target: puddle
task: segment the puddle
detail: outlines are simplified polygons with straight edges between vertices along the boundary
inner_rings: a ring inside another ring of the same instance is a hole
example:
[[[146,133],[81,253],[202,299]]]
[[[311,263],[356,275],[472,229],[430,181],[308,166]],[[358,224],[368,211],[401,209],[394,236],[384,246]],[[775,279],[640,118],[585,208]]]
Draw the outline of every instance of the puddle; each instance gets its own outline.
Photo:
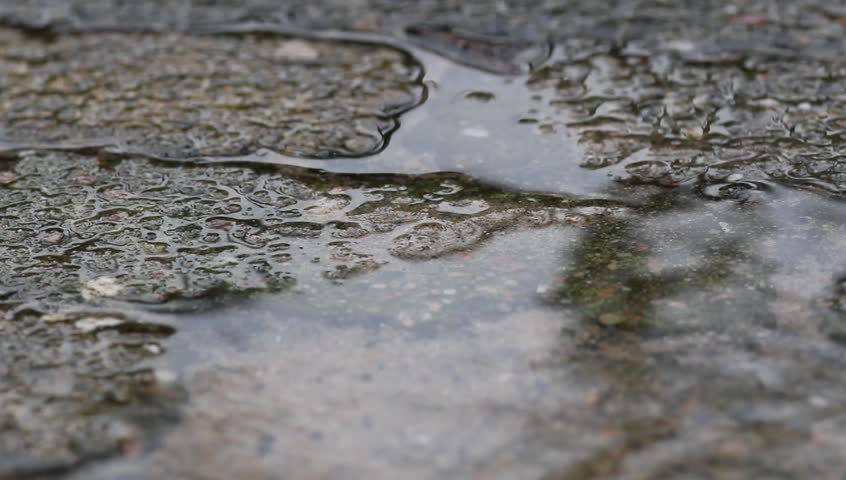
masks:
[[[266,149],[244,159],[251,162],[295,165],[340,173],[392,173],[415,174],[445,171],[460,172],[509,189],[563,194],[584,197],[602,197],[604,187],[611,184],[611,178],[579,167],[578,160],[584,154],[577,137],[564,134],[559,136],[545,135],[534,125],[519,122],[527,114],[526,106],[540,103],[532,98],[535,94],[524,86],[525,78],[521,76],[510,78],[483,72],[447,61],[431,53],[419,50],[414,53],[427,66],[424,81],[429,86],[426,104],[402,116],[401,127],[391,138],[390,147],[379,154],[351,161],[303,159],[284,156]],[[208,158],[207,162],[229,160]],[[488,101],[478,101],[481,96]]]
[[[370,276],[356,278],[329,292],[319,284],[301,284],[291,294],[297,301],[274,296],[262,297],[236,308],[225,308],[199,316],[179,316],[180,334],[169,348],[190,357],[170,356],[170,361],[189,367],[183,372],[197,403],[188,415],[194,417],[166,439],[165,455],[134,463],[116,464],[101,471],[102,478],[154,469],[157,475],[199,475],[273,478],[281,468],[295,476],[346,477],[406,475],[424,479],[436,473],[462,476],[465,464],[481,464],[534,434],[525,423],[527,415],[556,408],[563,398],[579,398],[580,392],[555,388],[558,371],[537,366],[555,355],[561,323],[560,314],[542,311],[543,302],[535,296],[540,265],[547,277],[556,274],[559,248],[548,248],[563,238],[576,239],[576,230],[558,228],[500,236],[476,253],[422,263],[387,266]],[[183,468],[211,452],[227,452],[201,470]],[[544,465],[520,465],[518,471],[542,474]],[[513,254],[517,245],[533,247],[531,256]],[[221,434],[209,436],[205,430],[213,425]],[[88,479],[98,471],[79,473]],[[223,445],[239,445],[237,451]]]
[[[152,434],[179,415],[174,406],[187,393],[176,375],[202,360],[185,347],[196,342],[189,325],[224,336],[261,331],[264,327],[250,324],[263,307],[260,292],[279,292],[268,312],[277,316],[296,298],[310,312],[328,295],[352,294],[348,304],[388,304],[411,313],[400,321],[401,329],[428,329],[438,324],[434,315],[448,307],[451,297],[476,298],[481,309],[487,296],[503,297],[496,311],[520,310],[513,301],[526,295],[497,291],[499,273],[489,277],[490,286],[477,291],[454,285],[428,293],[415,287],[423,266],[440,257],[472,258],[497,238],[520,232],[546,232],[556,226],[577,230],[596,216],[613,215],[625,208],[611,202],[504,191],[456,173],[416,176],[340,175],[278,167],[188,166],[142,158],[119,158],[76,153],[23,151],[7,163],[0,192],[4,230],[0,266],[8,280],[3,284],[4,339],[0,344],[11,363],[3,369],[3,401],[7,408],[0,472],[10,478],[65,473],[105,457],[146,451],[155,445]],[[532,278],[531,258],[502,253],[503,272]],[[221,309],[224,320],[235,314],[239,331],[211,320]],[[393,289],[398,278],[406,279],[401,296]],[[467,276],[462,281],[478,287],[478,279]],[[417,313],[419,301],[432,310]],[[437,270],[430,270],[423,278],[437,278]],[[172,344],[172,338],[185,338],[186,344]]]
[[[181,331],[169,343],[168,367],[180,372],[192,399],[184,411],[185,418],[151,455],[83,471],[78,478],[107,478],[153,471],[168,476],[198,474],[216,478],[275,478],[280,470],[299,476],[331,478],[397,477],[585,478],[588,472],[675,479],[678,469],[751,477],[771,472],[804,471],[809,456],[838,469],[842,431],[838,428],[845,396],[834,373],[842,359],[842,319],[830,309],[834,283],[846,265],[831,261],[842,248],[842,209],[815,194],[778,188],[769,203],[739,208],[732,202],[695,202],[682,209],[684,192],[662,192],[651,202],[651,215],[635,214],[601,218],[581,227],[569,226],[499,235],[476,252],[416,263],[395,262],[329,290],[317,279],[300,283],[285,296],[262,296],[233,307],[169,318]],[[785,223],[785,212],[808,221]]]
[[[406,3],[318,1],[303,7],[247,2],[125,4],[109,1],[0,5],[1,35],[11,47],[0,54],[0,126],[5,164],[0,172],[0,270],[3,274],[0,363],[0,478],[544,478],[840,478],[846,389],[839,377],[844,349],[844,224],[842,8],[810,2],[706,6],[692,2],[571,3],[566,9],[546,2],[423,2],[418,10]],[[116,80],[96,76],[101,66],[115,66]]]

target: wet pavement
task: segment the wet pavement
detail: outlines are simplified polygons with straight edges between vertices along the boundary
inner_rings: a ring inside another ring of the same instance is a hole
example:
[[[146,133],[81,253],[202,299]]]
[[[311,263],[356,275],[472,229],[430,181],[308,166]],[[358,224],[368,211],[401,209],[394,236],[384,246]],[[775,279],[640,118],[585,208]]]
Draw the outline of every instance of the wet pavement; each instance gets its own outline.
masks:
[[[846,366],[846,211],[843,207],[846,141],[846,6],[833,2],[554,1],[314,1],[306,5],[271,2],[67,1],[0,2],[0,273],[0,405],[0,478],[423,478],[653,479],[842,478],[846,473],[846,384],[839,374]]]

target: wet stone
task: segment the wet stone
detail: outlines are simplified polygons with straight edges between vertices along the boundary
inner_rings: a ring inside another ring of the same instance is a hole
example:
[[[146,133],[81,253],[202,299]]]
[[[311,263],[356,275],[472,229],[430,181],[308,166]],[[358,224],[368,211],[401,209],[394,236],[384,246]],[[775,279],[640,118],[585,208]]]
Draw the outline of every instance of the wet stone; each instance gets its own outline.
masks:
[[[812,52],[806,49],[810,37],[828,46],[842,43],[825,17],[817,17],[805,41],[789,37],[774,50],[765,50],[774,29],[728,26],[725,35],[736,40],[716,39],[694,29],[686,35],[684,48],[675,40],[647,32],[631,41],[571,38],[558,45],[554,58],[531,74],[526,85],[546,98],[528,116],[538,123],[537,132],[548,135],[577,135],[584,150],[582,167],[608,172],[619,182],[671,187],[689,183],[698,184],[709,198],[743,200],[748,197],[739,190],[756,190],[762,181],[771,181],[838,194],[843,192],[842,159],[846,152],[841,125],[846,110],[841,79],[846,63],[826,46]]]
[[[134,464],[142,478],[155,466],[177,476],[275,478],[281,473],[322,478],[766,478],[840,478],[843,471],[845,300],[843,277],[846,110],[844,94],[844,7],[825,1],[546,1],[428,0],[202,1],[1,1],[0,60],[0,132],[11,151],[0,179],[0,298],[8,314],[0,332],[2,405],[0,477],[65,470],[92,458],[138,450],[134,418],[168,418],[175,410],[156,404],[176,376],[147,368],[174,345],[203,359],[183,386],[192,392],[185,420],[148,463]],[[507,191],[458,174],[354,175],[239,165],[177,165],[87,151],[51,153],[28,147],[97,146],[155,157],[235,155],[266,147],[288,155],[320,158],[363,155],[381,150],[399,114],[420,102],[420,66],[392,47],[313,40],[324,29],[372,32],[457,62],[431,62],[432,107],[455,81],[470,80],[452,99],[467,121],[453,129],[450,110],[416,111],[402,128],[434,144],[397,152],[409,162],[435,156],[439,170],[457,169],[473,153],[494,164],[483,145],[499,145],[506,163],[520,165],[536,156],[565,193],[586,177],[610,179],[605,183],[584,182],[583,199]],[[246,21],[306,32],[311,39],[258,34],[202,35],[187,32]],[[575,140],[579,148],[554,157],[538,155],[538,143]],[[125,313],[136,308],[198,323],[176,327]],[[440,142],[436,125],[472,143]],[[515,134],[490,122],[493,110]],[[140,28],[184,33],[137,33]]]
[[[548,0],[467,0],[459,2],[440,0],[315,0],[306,4],[294,1],[256,0],[219,0],[212,2],[201,0],[149,0],[141,2],[118,0],[40,0],[28,2],[0,1],[0,19],[7,23],[34,27],[57,26],[77,28],[122,27],[189,28],[193,26],[239,22],[259,22],[313,29],[333,29],[396,33],[397,28],[417,24],[448,26],[462,30],[498,34],[518,32],[533,39],[549,38],[557,42],[578,37],[628,43],[642,51],[661,45],[666,49],[683,52],[701,59],[723,61],[736,59],[736,50],[752,48],[781,56],[794,47],[789,44],[795,40],[803,51],[813,55],[834,55],[837,51],[836,34],[842,26],[838,20],[845,14],[841,5],[827,1],[747,0],[733,4],[711,1],[683,0],[671,2],[652,0],[634,3],[629,0],[617,0],[599,3],[589,0],[571,0],[566,5]]]
[[[138,4],[107,0],[100,2],[47,3],[43,5],[2,5],[0,16],[5,22],[36,26],[85,28],[135,26],[190,28],[194,23],[223,25],[252,20],[284,28],[331,29],[377,32],[401,39],[480,69],[507,74],[539,57],[530,53],[548,40],[555,44],[552,59],[537,64],[526,84],[545,100],[521,118],[547,135],[577,135],[584,149],[581,166],[599,170],[619,165],[612,173],[620,181],[668,186],[700,181],[704,187],[722,173],[748,175],[752,181],[767,179],[839,193],[843,186],[841,167],[844,110],[841,11],[827,2],[744,2],[738,6],[695,2],[611,2],[574,1],[565,7],[545,1],[463,2],[347,1],[323,0],[304,5],[262,1],[201,3],[160,0]],[[346,150],[359,151],[361,138],[344,143]]]
[[[197,35],[149,33],[87,33],[40,36],[0,28],[0,41],[5,46],[0,56],[0,144],[19,148],[27,146],[110,146],[114,150],[168,158],[244,155],[263,147],[297,157],[365,156],[383,148],[391,132],[398,127],[397,115],[419,104],[423,90],[420,66],[402,51],[371,45],[300,40],[276,35]]]
[[[49,313],[73,304],[106,305],[124,302],[155,304],[204,298],[228,292],[241,293],[286,289],[317,271],[334,280],[373,269],[396,259],[433,258],[474,248],[499,231],[567,223],[574,208],[591,204],[559,197],[528,197],[500,192],[498,200],[481,200],[497,190],[453,174],[400,178],[334,176],[317,172],[287,172],[283,169],[257,170],[239,166],[187,167],[132,158],[103,165],[96,157],[77,154],[25,152],[5,167],[18,180],[0,188],[1,234],[0,269],[6,279],[3,301],[6,305],[36,307]],[[447,199],[461,205],[486,205],[458,214],[442,206]]]
[[[154,370],[143,365],[143,361],[162,352],[160,345],[175,331],[165,325],[138,322],[118,312],[83,313],[44,317],[26,311],[3,321],[0,351],[4,360],[0,366],[0,402],[3,406],[0,422],[0,478],[36,478],[70,472],[90,462],[125,453],[132,444],[146,450],[146,440],[152,432],[175,418],[177,401],[183,396],[180,391],[157,381]]]

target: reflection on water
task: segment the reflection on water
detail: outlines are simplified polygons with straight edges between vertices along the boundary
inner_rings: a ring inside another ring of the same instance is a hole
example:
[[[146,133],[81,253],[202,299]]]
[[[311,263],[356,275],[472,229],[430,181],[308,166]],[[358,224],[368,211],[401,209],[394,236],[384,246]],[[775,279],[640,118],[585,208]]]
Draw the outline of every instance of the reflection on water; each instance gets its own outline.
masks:
[[[184,410],[187,419],[164,440],[165,449],[146,459],[110,465],[102,475],[158,467],[173,475],[200,471],[214,477],[272,478],[281,469],[296,476],[335,478],[407,475],[414,478],[484,475],[506,478],[572,479],[619,475],[625,478],[678,478],[679,471],[753,477],[771,472],[805,471],[809,457],[837,469],[842,433],[838,427],[846,394],[836,378],[843,359],[837,337],[842,319],[828,310],[833,280],[844,267],[833,260],[844,246],[840,205],[812,193],[776,188],[765,203],[703,202],[682,190],[658,190],[638,210],[587,219],[584,225],[499,235],[478,250],[419,263],[394,263],[335,287],[306,281],[283,296],[262,296],[232,308],[166,319],[178,325],[181,333],[169,342],[171,369],[179,370],[193,399]],[[220,461],[186,468],[211,452],[226,452]]]
[[[608,235],[606,226],[587,238],[612,244],[640,243],[639,268],[618,268],[615,256],[599,260],[608,271],[600,282],[588,297],[568,295],[571,288],[584,288],[584,282],[569,286],[567,276],[561,294],[577,302],[578,311],[600,311],[622,304],[635,311],[609,330],[600,314],[584,317],[589,323],[565,333],[566,343],[579,352],[567,361],[579,365],[577,378],[598,385],[597,399],[606,414],[621,419],[642,417],[669,430],[662,438],[652,438],[648,430],[622,431],[616,448],[590,458],[590,471],[655,478],[678,478],[679,471],[694,478],[702,472],[751,478],[777,472],[806,471],[808,458],[825,463],[825,473],[843,468],[834,458],[843,438],[834,427],[842,414],[843,393],[834,380],[832,367],[843,359],[831,327],[843,321],[824,308],[832,280],[844,269],[837,252],[842,246],[842,210],[838,204],[807,193],[776,189],[773,197],[753,205],[728,202],[695,204],[685,209],[650,212]],[[572,266],[577,275],[584,264],[597,271],[597,258],[578,254]],[[565,468],[549,478],[578,478],[586,464]],[[670,279],[671,288],[661,288]]]

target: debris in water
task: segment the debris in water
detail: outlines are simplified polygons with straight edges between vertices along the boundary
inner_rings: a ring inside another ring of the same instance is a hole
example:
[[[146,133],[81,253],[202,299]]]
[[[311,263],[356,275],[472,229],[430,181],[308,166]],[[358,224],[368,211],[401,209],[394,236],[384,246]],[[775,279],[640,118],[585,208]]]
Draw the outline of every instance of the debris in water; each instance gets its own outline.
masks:
[[[124,320],[113,317],[83,317],[75,322],[74,326],[84,333],[89,333],[123,324]]]

